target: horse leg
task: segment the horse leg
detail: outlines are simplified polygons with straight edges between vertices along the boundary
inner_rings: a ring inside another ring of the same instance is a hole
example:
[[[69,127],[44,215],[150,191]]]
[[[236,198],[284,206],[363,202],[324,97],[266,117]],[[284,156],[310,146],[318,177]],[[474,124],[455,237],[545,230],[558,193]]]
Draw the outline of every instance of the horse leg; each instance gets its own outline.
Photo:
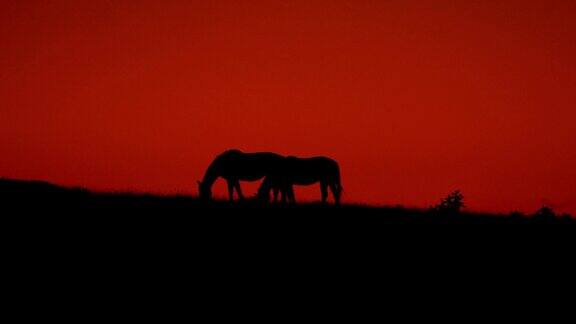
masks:
[[[294,193],[294,189],[292,185],[287,185],[286,190],[288,194],[289,201],[293,204],[296,204],[295,194]]]
[[[241,189],[240,182],[241,181],[237,181],[239,180],[235,181],[234,186],[237,192],[239,199],[240,200],[244,200],[244,197]]]
[[[232,202],[234,199],[233,195],[234,193],[234,181],[232,180],[227,180],[228,190],[229,196],[229,200]]]
[[[262,182],[259,188],[258,189],[258,197],[261,202],[266,203],[270,203],[270,190],[275,189],[273,186],[271,179],[267,176]]]
[[[333,196],[334,197],[335,205],[339,205],[340,201],[340,192],[339,185],[335,183],[331,183],[329,186]]]
[[[328,192],[328,187],[327,183],[323,182],[320,183],[321,189],[322,203],[325,204],[327,200]]]
[[[281,193],[281,200],[282,204],[285,204],[289,198],[289,193],[286,187],[282,186],[280,189]]]
[[[279,202],[278,201],[278,197],[280,189],[281,188],[275,187],[273,188],[274,202],[275,203]],[[283,194],[282,194],[283,196],[285,195]]]

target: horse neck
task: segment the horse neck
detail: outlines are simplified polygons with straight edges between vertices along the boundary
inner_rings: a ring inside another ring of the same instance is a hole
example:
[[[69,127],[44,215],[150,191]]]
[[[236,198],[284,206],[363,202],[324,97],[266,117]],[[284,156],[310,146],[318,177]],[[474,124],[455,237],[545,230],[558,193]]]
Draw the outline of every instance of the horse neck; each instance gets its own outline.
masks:
[[[216,181],[220,174],[219,167],[218,163],[215,161],[210,165],[205,174],[203,178],[202,183],[210,187],[212,186],[215,181]]]

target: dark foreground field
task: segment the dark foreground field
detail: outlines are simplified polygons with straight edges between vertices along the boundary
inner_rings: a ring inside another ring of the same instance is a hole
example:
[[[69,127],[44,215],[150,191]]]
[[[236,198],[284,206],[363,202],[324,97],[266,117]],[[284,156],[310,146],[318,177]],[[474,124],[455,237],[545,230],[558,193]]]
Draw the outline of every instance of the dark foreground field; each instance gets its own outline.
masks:
[[[72,216],[76,219],[87,217],[111,218],[110,221],[120,223],[136,219],[152,218],[164,221],[169,217],[180,222],[214,222],[228,220],[235,222],[242,220],[244,225],[253,222],[281,224],[285,221],[291,223],[300,222],[304,225],[320,225],[327,222],[339,222],[356,226],[367,226],[393,224],[574,224],[574,220],[567,217],[537,217],[468,213],[445,213],[436,211],[407,209],[399,207],[377,207],[358,205],[345,205],[337,207],[331,205],[311,204],[303,204],[292,206],[279,204],[275,205],[265,205],[253,200],[232,203],[225,201],[202,202],[192,196],[163,196],[143,194],[119,193],[95,193],[81,188],[66,188],[43,182],[0,179],[0,209],[3,215],[16,215],[26,213],[35,216],[45,216],[52,219],[58,215]]]
[[[138,287],[133,291],[148,290],[150,279],[170,282],[170,287],[190,286],[185,294],[196,291],[199,284],[208,285],[215,294],[214,284],[234,287],[233,282],[246,284],[239,292],[252,291],[254,281],[283,282],[290,287],[296,287],[303,282],[323,282],[334,290],[341,290],[343,280],[368,280],[363,286],[371,286],[378,282],[384,283],[386,293],[392,284],[401,285],[418,279],[444,286],[443,276],[466,275],[472,270],[483,269],[488,273],[524,255],[529,260],[535,260],[537,255],[547,257],[555,252],[565,261],[568,254],[557,251],[573,247],[571,226],[539,226],[543,224],[575,224],[570,219],[540,219],[463,213],[455,215],[426,211],[346,205],[339,207],[310,204],[294,206],[262,206],[253,201],[231,204],[226,202],[202,203],[192,197],[104,193],[93,193],[80,189],[68,189],[45,183],[0,180],[0,216],[8,263],[27,277],[59,285],[61,281],[93,282],[97,287],[122,286],[127,281]],[[538,226],[508,226],[515,224]]]
[[[44,183],[2,180],[0,184],[0,217],[2,221],[3,255],[7,281],[17,287],[7,295],[17,302],[31,298],[47,308],[42,315],[57,312],[78,316],[100,314],[106,309],[126,309],[138,314],[144,309],[148,319],[152,308],[164,320],[176,306],[186,310],[188,316],[196,317],[204,311],[213,317],[223,313],[238,317],[254,313],[285,318],[299,309],[305,309],[307,317],[310,309],[319,309],[328,314],[335,313],[341,320],[343,311],[356,320],[367,307],[377,309],[381,316],[390,316],[390,311],[401,310],[401,317],[421,309],[428,320],[431,313],[425,306],[443,314],[465,309],[452,300],[470,305],[470,295],[493,302],[495,298],[518,287],[528,290],[526,299],[534,296],[534,278],[544,278],[547,287],[553,277],[562,282],[570,270],[565,266],[573,252],[563,252],[561,248],[571,249],[571,230],[562,231],[567,227],[531,226],[537,230],[497,230],[507,226],[426,226],[430,224],[564,224],[567,220],[539,220],[475,214],[445,215],[424,211],[356,206],[339,207],[312,205],[289,207],[259,205],[253,202],[234,204],[222,202],[203,204],[191,197],[164,197],[145,195],[92,193],[84,190],[63,188]],[[520,274],[534,273],[537,265],[544,265],[556,273],[552,278],[539,272],[525,280]],[[510,308],[509,294],[504,294],[502,304]],[[478,306],[473,306],[470,314],[478,313]],[[493,306],[487,305],[479,309],[483,312]]]

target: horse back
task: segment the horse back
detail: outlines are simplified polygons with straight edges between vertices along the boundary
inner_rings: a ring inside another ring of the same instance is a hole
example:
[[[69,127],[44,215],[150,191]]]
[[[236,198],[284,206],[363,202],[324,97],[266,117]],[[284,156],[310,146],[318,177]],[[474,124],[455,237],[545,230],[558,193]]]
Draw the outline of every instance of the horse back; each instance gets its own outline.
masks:
[[[231,153],[225,156],[221,156],[220,166],[220,170],[223,176],[228,177],[235,177],[249,179],[257,179],[273,173],[279,166],[285,157],[275,153],[269,152],[245,153],[237,151],[232,151]]]
[[[284,170],[286,177],[295,183],[310,183],[319,181],[340,182],[340,174],[338,162],[330,158],[321,156],[316,157],[300,158],[291,156],[286,158]]]

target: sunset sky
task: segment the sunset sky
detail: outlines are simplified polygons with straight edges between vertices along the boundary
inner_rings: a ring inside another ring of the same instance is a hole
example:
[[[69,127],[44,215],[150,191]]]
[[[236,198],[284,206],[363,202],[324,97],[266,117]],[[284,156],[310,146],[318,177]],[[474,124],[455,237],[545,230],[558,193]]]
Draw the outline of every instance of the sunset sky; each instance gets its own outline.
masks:
[[[0,177],[43,180],[94,189],[196,194],[196,184],[215,155],[229,148],[304,156],[327,155],[341,162],[345,202],[428,207],[456,188],[462,190],[469,210],[505,212],[516,210],[531,212],[546,203],[558,211],[576,213],[576,1],[557,0],[449,1],[366,0],[140,1],[3,1],[0,5]],[[298,198],[319,199],[319,187],[296,188]],[[256,183],[242,185],[248,195],[255,194]],[[224,197],[224,183],[217,182],[215,193]]]

